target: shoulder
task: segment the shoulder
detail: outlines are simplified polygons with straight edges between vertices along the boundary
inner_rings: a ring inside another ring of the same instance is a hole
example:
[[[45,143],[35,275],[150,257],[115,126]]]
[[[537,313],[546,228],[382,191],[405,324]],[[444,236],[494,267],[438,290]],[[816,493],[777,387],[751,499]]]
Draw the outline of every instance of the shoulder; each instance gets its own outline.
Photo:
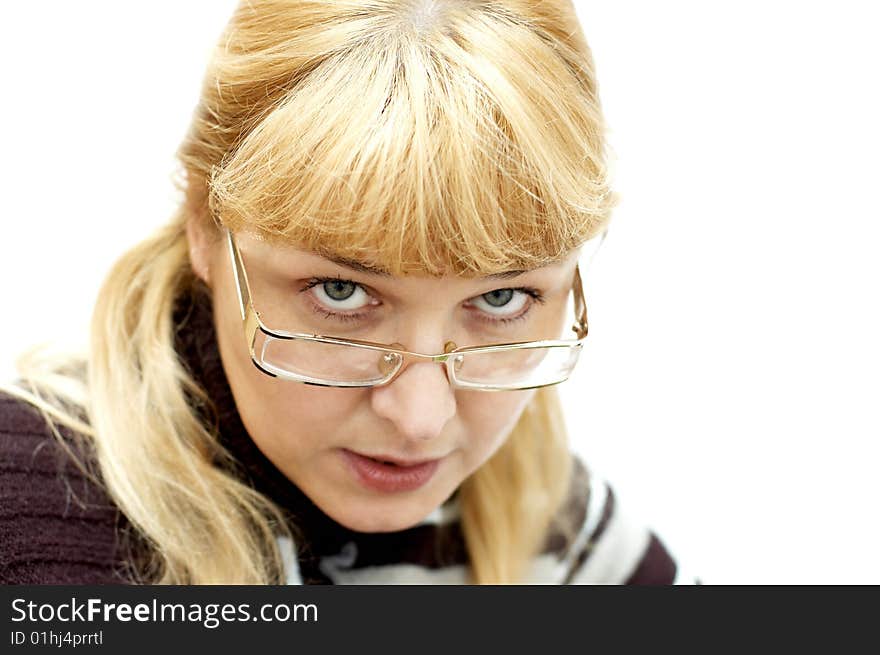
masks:
[[[70,453],[62,446],[39,411],[27,402],[0,391],[0,584],[93,584],[123,582],[112,573],[117,533],[118,512],[97,482],[78,467]],[[60,433],[77,453],[70,434],[59,428]]]
[[[653,529],[634,514],[609,482],[597,471],[575,456],[573,460],[574,466],[569,496],[558,517],[555,530],[548,541],[547,549],[554,554],[553,569],[558,581],[564,584],[622,584],[645,585],[701,584],[699,580],[688,575],[685,570]]]

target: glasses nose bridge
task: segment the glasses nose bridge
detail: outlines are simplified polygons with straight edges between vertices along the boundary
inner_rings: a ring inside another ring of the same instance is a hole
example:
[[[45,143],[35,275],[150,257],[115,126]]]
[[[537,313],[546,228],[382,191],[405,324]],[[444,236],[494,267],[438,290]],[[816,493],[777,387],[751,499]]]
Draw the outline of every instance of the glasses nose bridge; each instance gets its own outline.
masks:
[[[384,384],[388,384],[394,380],[413,362],[421,362],[440,363],[444,365],[444,369],[448,367],[448,361],[453,354],[457,347],[455,343],[451,341],[447,341],[444,346],[444,353],[431,355],[407,351],[400,343],[389,344],[390,348],[382,358],[382,367],[390,371],[396,368],[391,376]],[[452,378],[447,374],[450,383],[452,383]],[[394,361],[397,357],[401,361]]]

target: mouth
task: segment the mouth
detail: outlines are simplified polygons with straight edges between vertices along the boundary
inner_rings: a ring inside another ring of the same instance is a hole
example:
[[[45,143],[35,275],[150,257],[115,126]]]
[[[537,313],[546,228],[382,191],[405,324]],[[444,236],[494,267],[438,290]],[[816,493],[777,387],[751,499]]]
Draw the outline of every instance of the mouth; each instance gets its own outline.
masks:
[[[414,490],[424,485],[431,479],[438,468],[442,458],[415,460],[407,460],[383,454],[367,455],[348,450],[342,449],[342,454],[346,460],[353,475],[360,483],[371,490],[389,493]]]
[[[357,455],[371,459],[383,464],[404,468],[415,467],[430,463],[442,459],[441,457],[433,458],[428,458],[420,460],[408,460],[386,455],[370,455],[362,453],[358,453],[354,451],[350,451]]]

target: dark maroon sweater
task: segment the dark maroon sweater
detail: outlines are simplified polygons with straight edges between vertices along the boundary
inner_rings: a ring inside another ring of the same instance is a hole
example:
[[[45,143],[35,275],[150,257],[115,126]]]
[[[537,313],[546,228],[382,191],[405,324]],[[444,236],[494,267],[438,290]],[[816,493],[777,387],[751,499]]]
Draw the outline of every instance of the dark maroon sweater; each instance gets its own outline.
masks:
[[[84,476],[54,439],[39,412],[29,405],[0,392],[0,584],[130,584],[129,562],[143,556],[145,548],[124,516],[96,483]],[[347,553],[345,567],[336,579],[343,580],[347,571],[375,571],[377,567],[411,564],[431,572],[468,563],[460,521],[421,524],[400,532],[368,534],[351,531],[326,516],[293,483],[262,454],[244,428],[223,369],[216,340],[210,296],[202,287],[182,297],[175,310],[176,348],[180,358],[212,400],[217,410],[203,413],[204,420],[218,427],[220,441],[241,465],[245,482],[277,503],[303,536],[297,552],[301,577],[306,584],[334,582],[323,558],[337,567],[341,553]],[[592,532],[563,578],[568,581],[582,573],[589,580],[592,551],[601,552],[601,539],[617,540],[624,528],[614,523],[615,499],[609,487],[602,503],[588,516],[588,498],[593,492],[582,464],[578,462],[569,498],[563,511],[571,527],[588,526]],[[668,584],[681,577],[675,562],[652,531],[649,538],[626,554],[632,561],[616,568],[622,577],[608,580],[617,583]],[[548,535],[544,553],[565,553],[570,543],[564,531]],[[100,481],[90,450],[77,451]],[[608,568],[608,561],[595,561],[595,570]],[[65,429],[60,430],[70,444],[74,443]]]

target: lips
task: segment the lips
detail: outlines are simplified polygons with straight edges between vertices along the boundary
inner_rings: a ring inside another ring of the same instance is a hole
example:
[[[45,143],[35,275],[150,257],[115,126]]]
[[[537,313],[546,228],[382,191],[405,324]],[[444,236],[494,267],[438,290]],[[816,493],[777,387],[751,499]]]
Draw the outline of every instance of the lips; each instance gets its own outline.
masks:
[[[400,459],[392,456],[380,455],[368,455],[359,453],[355,453],[367,458],[375,460],[381,463],[393,465],[401,467],[411,467],[418,466],[435,461],[440,458],[429,459],[425,459],[417,461]]]
[[[401,459],[385,455],[370,456],[343,449],[342,454],[355,478],[363,485],[369,489],[386,493],[391,493],[415,490],[427,483],[434,474],[439,466],[441,459],[413,461]]]

